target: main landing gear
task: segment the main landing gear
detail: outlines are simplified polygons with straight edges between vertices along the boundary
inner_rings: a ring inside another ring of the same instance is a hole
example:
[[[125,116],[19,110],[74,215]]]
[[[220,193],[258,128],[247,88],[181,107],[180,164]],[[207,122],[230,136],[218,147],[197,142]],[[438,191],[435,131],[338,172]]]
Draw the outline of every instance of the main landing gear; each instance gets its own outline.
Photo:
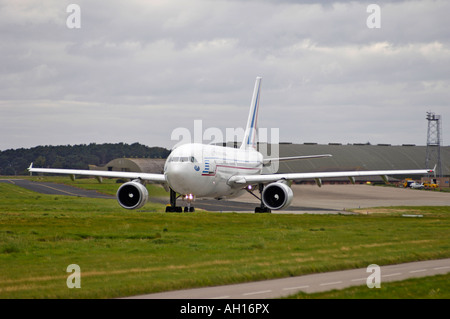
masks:
[[[264,188],[264,184],[260,183],[258,186],[260,197],[259,197],[253,193],[251,189],[252,189],[250,184],[247,188],[246,186],[246,191],[248,192],[259,200],[260,200],[260,205],[259,207],[255,207],[255,213],[271,213],[271,209],[265,206],[263,201],[262,198],[262,193]]]
[[[182,195],[178,196],[177,197],[177,193],[170,188],[170,205],[166,207],[166,212],[175,212],[179,213],[183,212],[183,207],[180,206],[176,206],[176,199]],[[186,199],[188,204],[188,206],[184,207],[184,212],[195,212],[195,209],[191,204],[193,197],[188,197],[187,195]]]

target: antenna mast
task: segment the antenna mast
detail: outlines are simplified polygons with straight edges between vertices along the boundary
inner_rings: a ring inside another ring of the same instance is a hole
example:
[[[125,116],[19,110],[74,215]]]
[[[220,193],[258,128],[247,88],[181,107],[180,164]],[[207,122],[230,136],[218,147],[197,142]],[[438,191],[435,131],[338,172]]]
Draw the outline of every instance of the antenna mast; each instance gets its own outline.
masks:
[[[436,170],[434,173],[436,177],[442,177],[442,170],[441,157],[440,146],[442,142],[442,134],[441,136],[442,127],[441,116],[436,114],[432,112],[427,112],[428,127],[427,134],[427,139],[426,158],[425,165],[427,169],[433,168],[436,164]]]

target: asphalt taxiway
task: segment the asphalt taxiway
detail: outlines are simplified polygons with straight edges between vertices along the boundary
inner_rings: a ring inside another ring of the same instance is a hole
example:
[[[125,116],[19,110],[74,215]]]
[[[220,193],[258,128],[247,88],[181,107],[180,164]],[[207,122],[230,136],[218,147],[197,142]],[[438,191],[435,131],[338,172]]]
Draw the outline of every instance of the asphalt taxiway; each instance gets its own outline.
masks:
[[[172,291],[128,297],[131,299],[264,299],[285,297],[291,295],[300,291],[308,293],[312,293],[326,291],[334,289],[342,289],[353,286],[367,285],[367,279],[374,273],[372,268],[355,269],[315,274],[294,277],[220,286]],[[438,275],[450,272],[450,259],[422,261],[393,265],[380,266],[379,271],[381,288],[384,283],[414,278]]]
[[[292,187],[294,197],[291,206],[281,211],[273,211],[273,213],[301,213],[324,214],[348,214],[347,210],[353,208],[383,207],[390,206],[450,206],[450,193],[437,192],[391,187],[380,187],[364,185],[324,185],[320,188],[314,185],[294,185]],[[0,179],[0,182],[11,183],[39,193],[54,195],[63,195],[98,198],[113,199],[116,196],[107,195],[91,190],[86,190],[67,185],[47,182],[34,182],[22,179]],[[232,200],[197,199],[192,205],[197,209],[216,212],[253,212],[255,207],[259,205],[259,200],[250,194],[245,194]],[[168,198],[156,198],[149,195],[151,201],[163,204],[168,204]],[[177,205],[184,206],[183,201],[178,200]]]
[[[289,207],[280,211],[272,211],[272,213],[296,213],[301,214],[305,213],[318,214],[349,214],[348,209],[361,208],[395,206],[446,206],[450,205],[450,193],[428,191],[395,187],[389,187],[365,185],[359,184],[353,185],[349,184],[337,185],[324,185],[320,188],[315,185],[297,185],[295,184],[291,186],[294,196],[292,203]],[[259,200],[247,193],[235,199],[231,200],[196,200],[193,204],[194,207],[210,211],[221,212],[227,212],[231,211],[242,212],[253,212],[255,207],[259,205]],[[182,205],[182,201],[178,201],[178,205]],[[162,203],[165,203],[159,199],[152,199],[158,200]]]

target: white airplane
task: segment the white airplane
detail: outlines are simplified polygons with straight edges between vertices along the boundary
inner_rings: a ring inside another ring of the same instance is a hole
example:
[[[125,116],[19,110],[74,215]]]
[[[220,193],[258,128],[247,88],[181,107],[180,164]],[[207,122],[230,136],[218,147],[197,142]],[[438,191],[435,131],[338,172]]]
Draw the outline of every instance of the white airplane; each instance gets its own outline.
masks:
[[[184,144],[174,149],[168,157],[165,164],[163,174],[152,174],[148,173],[61,169],[34,168],[32,162],[28,170],[32,173],[48,173],[102,177],[124,178],[133,180],[124,184],[117,190],[117,200],[124,209],[134,209],[141,208],[148,201],[148,189],[144,186],[146,182],[161,183],[170,193],[170,206],[166,206],[166,212],[181,212],[182,208],[176,206],[176,200],[180,196],[188,202],[185,211],[195,211],[191,204],[195,198],[209,198],[222,199],[236,197],[248,191],[260,200],[260,206],[255,208],[255,212],[270,212],[288,207],[293,199],[293,194],[290,184],[293,180],[315,179],[317,184],[321,187],[321,178],[348,177],[354,184],[354,177],[378,175],[387,181],[387,175],[399,175],[426,174],[434,171],[425,169],[415,170],[389,170],[303,173],[262,174],[263,167],[273,161],[281,161],[329,157],[329,154],[277,158],[265,158],[257,149],[257,121],[260,97],[261,77],[257,77],[255,85],[243,141],[239,149],[235,148],[212,145],[196,144]],[[259,189],[260,197],[253,193],[253,189]]]

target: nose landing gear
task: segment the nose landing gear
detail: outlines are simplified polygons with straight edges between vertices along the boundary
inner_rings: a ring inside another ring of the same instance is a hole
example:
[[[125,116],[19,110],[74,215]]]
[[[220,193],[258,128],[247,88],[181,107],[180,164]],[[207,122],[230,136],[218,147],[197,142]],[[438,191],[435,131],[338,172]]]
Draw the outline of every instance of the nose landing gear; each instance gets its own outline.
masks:
[[[176,201],[181,195],[177,196],[176,192],[170,188],[170,203],[166,208],[165,212],[176,212],[180,213],[183,212],[183,208],[180,206],[176,206]],[[194,198],[195,197],[191,194],[182,197],[187,201],[188,206],[184,207],[184,212],[195,212],[195,209],[191,204]]]
[[[182,212],[182,207],[176,206],[177,195],[175,191],[173,191],[170,187],[170,205],[166,206],[166,208],[165,212]]]

